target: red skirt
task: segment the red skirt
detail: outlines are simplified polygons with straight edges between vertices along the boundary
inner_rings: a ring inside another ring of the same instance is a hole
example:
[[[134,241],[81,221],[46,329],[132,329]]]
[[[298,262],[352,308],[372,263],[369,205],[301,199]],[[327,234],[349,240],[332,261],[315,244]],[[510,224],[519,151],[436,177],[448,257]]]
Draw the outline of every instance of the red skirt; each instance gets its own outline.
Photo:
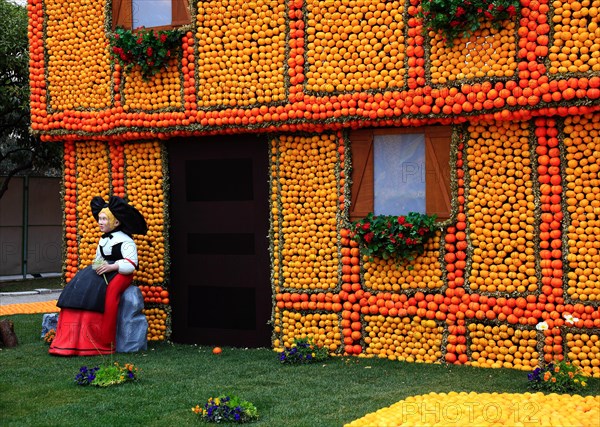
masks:
[[[65,308],[60,310],[56,333],[49,350],[50,354],[62,356],[88,356],[110,354],[114,353],[118,310],[121,295],[132,282],[133,275],[127,275],[117,274],[108,284],[105,301],[105,309],[103,313],[76,309]]]

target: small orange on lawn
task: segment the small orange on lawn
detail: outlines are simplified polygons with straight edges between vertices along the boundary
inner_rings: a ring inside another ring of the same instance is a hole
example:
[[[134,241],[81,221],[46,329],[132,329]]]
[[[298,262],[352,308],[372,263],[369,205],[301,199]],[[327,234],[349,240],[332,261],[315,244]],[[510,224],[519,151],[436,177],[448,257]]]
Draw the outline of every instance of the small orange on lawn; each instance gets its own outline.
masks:
[[[217,346],[218,347],[214,347],[212,351],[213,354],[218,355],[222,353],[222,349],[221,348]]]

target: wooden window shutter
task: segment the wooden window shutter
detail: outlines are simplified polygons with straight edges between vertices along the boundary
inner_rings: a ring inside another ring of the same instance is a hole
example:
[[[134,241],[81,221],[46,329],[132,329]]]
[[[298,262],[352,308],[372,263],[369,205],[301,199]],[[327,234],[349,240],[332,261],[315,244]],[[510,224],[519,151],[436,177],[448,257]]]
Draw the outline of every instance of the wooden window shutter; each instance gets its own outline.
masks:
[[[113,0],[112,7],[112,11],[113,29],[118,26],[123,27],[127,29],[131,29],[133,24],[132,9],[132,4],[131,0]]]
[[[113,16],[113,29],[119,26],[128,29],[133,29],[132,0],[113,0],[112,6]],[[189,8],[189,0],[172,0],[172,19],[171,26],[159,27],[155,27],[158,29],[167,29],[171,27],[176,27],[189,24],[191,21],[191,16]]]
[[[188,25],[191,21],[191,17],[189,7],[189,0],[172,0],[172,26],[176,27],[177,26]]]
[[[365,217],[369,212],[373,212],[374,208],[374,173],[373,150],[373,132],[370,130],[357,130],[350,133],[352,163],[352,182],[350,212],[350,220],[352,221]]]
[[[438,127],[428,127],[425,131],[426,153],[426,210],[428,214],[436,214],[439,220],[445,220],[451,217],[451,200],[450,179],[451,175],[450,166],[450,145],[452,133],[452,128],[449,126],[442,126]]]

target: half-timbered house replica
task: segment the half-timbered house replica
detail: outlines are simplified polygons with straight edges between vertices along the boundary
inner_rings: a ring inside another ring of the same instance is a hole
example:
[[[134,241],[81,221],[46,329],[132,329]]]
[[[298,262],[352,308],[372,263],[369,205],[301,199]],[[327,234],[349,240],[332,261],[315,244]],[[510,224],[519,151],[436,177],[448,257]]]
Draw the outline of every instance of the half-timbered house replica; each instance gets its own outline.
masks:
[[[194,343],[282,348],[305,336],[328,348],[332,354],[362,355],[418,362],[443,362],[528,370],[544,361],[567,358],[593,376],[600,376],[600,0],[486,0],[486,10],[451,4],[441,25],[432,0],[212,0],[154,2],[143,0],[29,0],[32,129],[48,142],[64,145],[64,280],[69,281],[78,269],[92,262],[98,231],[89,206],[92,196],[122,195],[145,215],[150,232],[137,240],[141,263],[134,279],[145,295],[150,339]],[[402,241],[408,249],[392,256],[382,255],[382,247]],[[411,246],[431,228],[432,235],[417,252]],[[435,216],[435,224],[429,228],[417,225]],[[381,237],[400,224],[405,231]]]

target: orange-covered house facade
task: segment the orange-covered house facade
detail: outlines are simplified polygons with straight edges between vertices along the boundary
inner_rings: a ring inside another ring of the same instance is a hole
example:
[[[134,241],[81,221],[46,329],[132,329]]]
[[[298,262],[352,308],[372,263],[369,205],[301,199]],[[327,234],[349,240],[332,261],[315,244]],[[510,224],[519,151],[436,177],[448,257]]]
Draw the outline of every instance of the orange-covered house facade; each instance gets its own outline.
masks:
[[[238,346],[268,346],[279,350],[306,336],[336,354],[360,355],[416,362],[466,364],[529,370],[545,361],[568,359],[592,376],[600,376],[600,10],[599,0],[521,0],[514,17],[497,26],[484,21],[478,30],[451,43],[423,25],[420,0],[268,0],[172,1],[172,22],[159,28],[179,28],[182,41],[167,66],[148,78],[139,66],[125,67],[114,58],[114,28],[134,26],[125,19],[137,10],[132,0],[29,0],[32,130],[46,142],[64,145],[64,281],[92,260],[99,232],[88,207],[92,196],[120,195],[140,209],[150,226],[147,236],[136,236],[141,260],[135,279],[145,297],[150,339]],[[422,254],[409,261],[366,257],[352,236],[352,222],[372,212],[406,215],[402,208],[385,206],[386,195],[398,193],[416,203],[421,212],[438,215],[437,230]]]

